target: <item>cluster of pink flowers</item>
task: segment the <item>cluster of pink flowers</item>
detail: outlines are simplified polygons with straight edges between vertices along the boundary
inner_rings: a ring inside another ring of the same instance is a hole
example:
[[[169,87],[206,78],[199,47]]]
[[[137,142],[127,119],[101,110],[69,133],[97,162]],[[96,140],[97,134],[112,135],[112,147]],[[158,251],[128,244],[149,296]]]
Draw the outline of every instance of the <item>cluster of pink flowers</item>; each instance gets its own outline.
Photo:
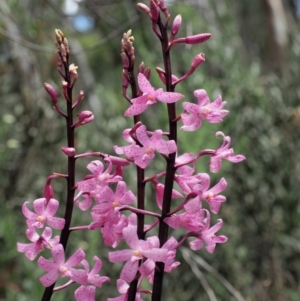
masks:
[[[241,155],[235,155],[230,145],[232,140],[219,131],[216,136],[223,136],[223,142],[218,150],[204,149],[195,154],[191,153],[178,154],[178,144],[174,128],[181,119],[183,131],[197,131],[204,120],[210,123],[220,123],[229,112],[224,109],[225,103],[220,96],[211,103],[205,90],[201,89],[193,91],[198,103],[182,102],[183,111],[180,115],[174,116],[176,104],[185,96],[174,91],[176,85],[190,76],[204,60],[204,54],[196,56],[186,74],[179,78],[171,74],[167,63],[164,70],[157,68],[158,75],[167,89],[153,87],[150,81],[150,69],[141,64],[138,70],[137,79],[139,91],[130,98],[127,94],[127,87],[135,84],[128,75],[133,70],[134,58],[133,39],[130,32],[124,34],[122,42],[123,80],[123,95],[129,102],[129,106],[125,112],[125,117],[134,117],[134,127],[123,130],[123,138],[129,144],[124,146],[114,146],[115,153],[121,157],[95,152],[75,155],[74,138],[62,150],[69,158],[75,168],[75,159],[90,156],[99,157],[103,160],[94,160],[87,165],[90,174],[76,184],[72,182],[75,178],[75,174],[63,175],[57,173],[49,177],[45,186],[43,198],[36,199],[33,203],[34,212],[28,209],[29,202],[25,202],[22,209],[28,227],[26,234],[31,243],[27,244],[17,243],[18,251],[23,252],[28,259],[33,260],[46,248],[51,250],[53,261],[40,257],[37,262],[39,267],[47,273],[40,277],[41,284],[50,290],[45,293],[50,299],[54,285],[59,277],[65,277],[69,280],[62,286],[54,288],[55,292],[75,282],[80,285],[75,292],[75,300],[80,301],[94,301],[96,287],[101,287],[103,283],[109,281],[108,277],[99,275],[103,263],[96,255],[94,268],[90,271],[83,249],[79,249],[65,262],[65,249],[70,232],[81,230],[100,230],[104,244],[115,249],[123,239],[128,245],[127,249],[108,252],[108,258],[111,263],[125,262],[117,282],[119,297],[106,299],[110,301],[128,300],[130,292],[134,291],[134,300],[143,300],[141,295],[154,293],[141,287],[142,279],[146,279],[151,283],[157,281],[156,273],[170,272],[181,264],[175,259],[177,249],[188,240],[191,250],[199,250],[204,246],[209,253],[214,253],[217,244],[227,242],[227,236],[215,234],[222,228],[223,222],[220,218],[215,225],[211,225],[211,214],[218,214],[226,197],[220,194],[227,188],[227,181],[223,178],[212,186],[209,174],[196,172],[197,160],[206,155],[210,156],[209,170],[213,173],[220,172],[223,159],[237,164],[246,158]],[[57,29],[56,36],[58,51],[58,69],[64,80],[62,84],[63,94],[72,113],[83,98],[82,90],[76,101],[72,104],[72,89],[78,76],[77,67],[73,64],[68,65],[68,43],[62,32]],[[160,129],[148,130],[138,117],[158,101],[167,104],[169,112],[170,133]],[[150,7],[139,3],[140,8],[146,12],[152,23],[152,28],[156,35],[161,39],[163,33],[158,30],[166,30],[170,15],[163,1],[150,0]],[[210,34],[203,34],[175,39],[181,24],[181,17],[177,16],[174,20],[168,42],[163,54],[166,62],[170,49],[179,43],[198,44],[210,39]],[[67,178],[70,198],[67,202],[67,208],[64,218],[54,216],[61,202],[53,198],[54,194],[50,180],[61,177]],[[73,203],[82,211],[89,211],[91,218],[90,224],[71,228],[70,223],[71,216],[69,212],[73,210]],[[138,175],[137,191],[129,190],[123,177],[123,169],[135,164]],[[74,130],[92,121],[94,117],[91,111],[83,111],[78,114],[78,120],[68,126],[68,137],[73,137]],[[143,188],[148,184],[153,185],[156,193],[157,208],[155,212],[145,210],[145,194]],[[165,170],[146,178],[143,171],[152,164],[155,154],[165,160],[167,166]],[[54,109],[68,120],[73,120],[69,114],[64,113],[59,104],[57,92],[48,83],[44,87],[52,99]],[[167,239],[163,234],[147,236],[148,232],[158,225],[165,229],[175,229]],[[185,236],[178,242],[174,237],[178,228],[185,230]],[[51,238],[53,229],[62,230],[62,235]],[[146,214],[154,220],[151,224],[145,224],[143,218]],[[162,23],[161,12],[166,18],[165,26],[157,26]],[[61,66],[65,66],[65,75]],[[74,195],[74,186],[78,193]],[[41,236],[37,233],[43,229]]]

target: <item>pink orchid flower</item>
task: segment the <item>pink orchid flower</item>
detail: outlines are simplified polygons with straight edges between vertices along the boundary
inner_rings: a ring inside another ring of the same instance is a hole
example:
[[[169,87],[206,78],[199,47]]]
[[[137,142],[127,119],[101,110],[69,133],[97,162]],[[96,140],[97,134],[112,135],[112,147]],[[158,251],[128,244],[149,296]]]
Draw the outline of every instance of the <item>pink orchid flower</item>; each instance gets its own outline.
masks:
[[[51,238],[52,234],[52,229],[46,226],[41,236],[37,233],[35,228],[30,228],[26,230],[26,235],[28,238],[32,243],[25,244],[21,243],[17,243],[17,250],[20,252],[25,253],[25,256],[30,260],[34,260],[38,254],[44,250],[44,248],[48,248],[50,249],[59,243],[59,236],[55,236],[52,240]]]
[[[123,229],[129,225],[135,225],[137,217],[136,214],[132,213],[128,218],[124,215],[122,213],[117,223],[105,223],[101,230],[103,237],[104,242],[107,246],[111,246],[114,248],[117,246],[123,237],[123,232],[122,234]]]
[[[104,172],[104,166],[102,162],[98,160],[94,160],[87,165],[87,169],[89,169],[90,170],[92,174],[88,179],[81,181],[78,182],[77,185],[78,190],[84,192],[91,192],[93,193],[97,188],[101,188],[106,186],[110,183],[114,183],[119,181],[123,179],[122,178],[121,176],[115,173],[111,174],[113,164],[110,161],[106,170]]]
[[[132,225],[127,226],[129,227],[124,228],[122,232],[124,238],[127,243],[131,248],[126,250],[111,252],[110,251],[108,257],[110,262],[119,262],[126,261],[126,262],[121,272],[120,278],[128,282],[132,281],[136,275],[139,265],[139,260],[146,258],[153,260],[155,262],[163,262],[167,259],[168,255],[168,250],[159,248],[153,248],[149,241],[139,240],[137,234],[137,227]]]
[[[85,253],[82,249],[78,249],[65,263],[65,255],[63,247],[60,243],[59,245],[52,247],[51,251],[54,262],[48,260],[41,256],[38,260],[38,264],[40,268],[48,272],[40,278],[41,283],[46,287],[51,286],[58,279],[60,275],[63,277],[68,277],[75,282],[81,284],[85,284],[87,280],[87,274],[85,270],[77,270],[72,267],[78,265],[79,265],[85,257]]]
[[[211,156],[210,160],[210,164],[209,168],[211,172],[216,173],[221,170],[222,164],[222,159],[228,160],[229,161],[233,163],[238,163],[246,159],[245,156],[241,155],[234,155],[234,150],[231,148],[229,148],[231,143],[231,139],[229,136],[225,136],[223,132],[219,131],[216,133],[216,137],[220,136],[219,135],[223,136],[223,142],[220,148],[216,150],[214,154]]]
[[[166,249],[168,250],[168,254],[167,259],[163,262],[165,263],[164,267],[164,271],[169,273],[175,268],[180,265],[180,262],[175,262],[174,260],[176,255],[176,251],[178,244],[177,240],[173,237],[170,237],[162,247],[162,249]],[[153,284],[154,271],[156,266],[154,261],[150,259],[148,259],[140,266],[139,270],[142,276],[147,277],[148,281]],[[158,248],[159,246],[159,241],[157,237],[153,237],[149,239],[146,239],[151,242],[152,246]]]
[[[104,187],[101,191],[96,197],[96,201],[100,204],[93,207],[93,211],[97,213],[103,214],[107,214],[111,211],[118,211],[123,205],[127,205],[131,204],[136,201],[136,197],[131,190],[127,190],[126,184],[124,181],[120,181],[117,185],[116,192],[114,193],[108,186]]]
[[[138,84],[140,88],[144,95],[138,97],[131,100],[131,105],[125,112],[124,116],[128,117],[129,116],[134,116],[140,114],[146,110],[150,105],[154,104],[158,100],[165,103],[173,103],[181,99],[183,96],[182,94],[174,92],[164,92],[162,88],[155,90],[152,86],[147,78],[142,73],[138,73]]]
[[[145,125],[141,125],[136,131],[136,137],[138,141],[142,146],[137,145],[134,141],[131,145],[122,147],[114,146],[114,149],[117,154],[123,154],[131,160],[138,166],[141,168],[146,168],[150,160],[154,158],[154,152],[156,151],[164,155],[168,155],[177,151],[177,147],[175,141],[171,140],[170,141],[166,141],[162,139],[162,130],[157,130],[153,132],[151,138],[149,138],[146,129]]]
[[[179,229],[177,228],[181,227],[190,231],[198,231],[202,229],[203,229],[204,225],[203,223],[204,219],[204,210],[202,209],[200,210],[196,210],[196,212],[191,214],[186,212],[185,212],[181,214],[175,214],[171,216],[164,219],[164,222],[174,229]]]
[[[222,219],[218,219],[218,220],[217,224],[216,224],[210,228],[210,215],[208,211],[204,209],[207,213],[207,217],[205,225],[203,229],[198,235],[196,239],[191,242],[190,243],[190,248],[193,250],[198,250],[202,248],[203,246],[203,242],[205,242],[207,251],[212,254],[214,251],[217,243],[224,243],[227,241],[227,237],[223,235],[217,236],[214,234],[222,228],[223,224],[223,223]]]
[[[181,118],[184,125],[180,129],[187,131],[194,131],[200,127],[202,123],[202,120],[206,119],[209,123],[217,123],[223,121],[223,117],[227,115],[230,111],[221,109],[225,106],[226,102],[219,96],[215,101],[211,103],[205,90],[200,89],[194,91],[194,95],[198,98],[198,104],[188,102],[184,102],[183,105],[185,112],[181,114]]]
[[[36,199],[33,203],[33,207],[36,213],[29,210],[26,205],[30,202],[25,201],[22,207],[22,211],[24,215],[27,219],[27,224],[29,228],[43,228],[46,223],[52,228],[60,230],[64,228],[65,222],[63,218],[54,217],[54,215],[57,211],[59,206],[59,202],[55,199],[50,199],[48,203],[45,198]]]
[[[100,288],[104,282],[111,280],[107,277],[98,275],[102,267],[102,261],[96,256],[92,257],[95,261],[95,265],[93,269],[89,273],[89,265],[88,263],[84,258],[81,263],[84,267],[85,271],[87,275],[86,283],[78,288],[75,292],[74,294],[75,298],[76,301],[94,301],[95,299],[96,286]],[[88,283],[94,284],[92,285],[88,285]]]
[[[218,195],[218,194],[226,189],[227,185],[226,179],[222,178],[216,185],[210,189],[209,190],[210,183],[210,179],[209,175],[205,173],[204,173],[199,174],[199,175],[201,179],[201,184],[198,184],[193,187],[193,191],[197,193],[200,197],[203,200],[207,201],[210,207],[210,209],[213,213],[217,214],[219,212],[221,205],[221,203],[226,201],[226,197],[222,195]]]
[[[120,296],[113,298],[108,298],[107,301],[127,301],[128,297],[128,291],[129,287],[128,283],[127,283],[123,280],[122,279],[118,279],[117,282],[117,288],[121,296]],[[135,296],[135,301],[143,301],[143,300],[140,296],[139,290],[137,288],[136,298]]]

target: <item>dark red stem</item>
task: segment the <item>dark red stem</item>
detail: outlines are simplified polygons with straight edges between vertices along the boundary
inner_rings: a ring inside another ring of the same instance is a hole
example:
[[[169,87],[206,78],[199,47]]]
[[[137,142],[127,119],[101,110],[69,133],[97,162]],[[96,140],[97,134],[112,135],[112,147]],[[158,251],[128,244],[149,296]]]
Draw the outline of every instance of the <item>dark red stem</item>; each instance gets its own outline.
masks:
[[[67,197],[64,217],[65,221],[65,225],[61,233],[60,238],[60,244],[62,244],[65,250],[70,232],[69,230],[72,217],[75,189],[74,190],[75,182],[75,157],[68,157],[68,167],[67,190]],[[68,147],[75,147],[74,142],[75,141],[74,136],[74,127],[72,127],[73,121],[72,98],[72,91],[70,74],[69,69],[69,64],[68,60],[64,63],[65,75],[65,79],[68,84],[68,100],[66,101],[67,107],[67,116],[65,117],[66,121]],[[55,284],[54,284],[46,288],[41,301],[50,301],[53,291]]]
[[[167,162],[166,174],[165,179],[165,186],[163,199],[162,212],[160,221],[159,226],[159,233],[160,247],[167,241],[168,237],[168,231],[169,227],[164,221],[164,219],[170,211],[171,206],[172,192],[174,180],[175,170],[176,172],[175,163],[176,153],[174,153],[169,155]],[[172,86],[172,82],[171,78],[172,74],[171,68],[170,53],[168,47],[169,42],[167,32],[167,26],[163,24],[160,18],[158,20],[158,24],[161,34],[161,41],[162,51],[164,63],[164,67],[166,79],[166,90],[169,92],[174,92],[174,87]],[[152,301],[161,301],[163,279],[164,273],[164,263],[158,261],[154,277],[152,297]],[[174,140],[177,144],[177,133],[176,112],[176,107],[175,103],[167,105],[168,109],[169,131],[169,140]]]

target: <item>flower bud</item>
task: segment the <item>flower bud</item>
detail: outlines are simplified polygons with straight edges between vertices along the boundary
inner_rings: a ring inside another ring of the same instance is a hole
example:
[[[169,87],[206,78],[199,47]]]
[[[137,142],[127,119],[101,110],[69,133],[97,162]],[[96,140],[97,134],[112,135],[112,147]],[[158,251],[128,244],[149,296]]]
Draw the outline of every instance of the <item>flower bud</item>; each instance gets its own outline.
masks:
[[[137,7],[144,11],[145,12],[150,16],[148,17],[151,17],[150,8],[146,5],[142,3],[137,3]]]
[[[145,66],[144,62],[141,62],[141,63],[138,68],[138,73],[143,73],[143,75],[145,70]]]
[[[209,39],[211,36],[211,34],[209,33],[202,33],[204,34],[193,35],[195,36],[190,36],[186,37],[186,39],[185,43],[188,44],[197,44],[202,43]]]
[[[72,63],[73,64],[70,64],[69,68],[69,72],[75,77],[73,78],[77,78],[78,77],[78,73],[77,72],[78,66],[74,66],[76,65]]]
[[[49,202],[50,199],[54,197],[54,193],[53,188],[49,182],[49,184],[47,183],[44,188],[44,192],[43,195],[46,200],[46,202]]]
[[[209,39],[211,36],[212,35],[208,33],[204,33],[202,34],[201,34],[190,36],[183,38],[179,38],[173,41],[172,44],[182,43],[189,44],[197,44],[202,43]]]
[[[58,96],[56,91],[50,84],[46,83],[44,83],[44,87],[45,89],[52,99],[53,105],[56,106],[58,100]]]
[[[144,70],[144,73],[143,73],[145,77],[149,80],[151,75],[151,69],[152,68],[148,67]]]
[[[174,20],[172,25],[171,32],[174,37],[178,32],[181,26],[182,20],[182,19],[181,15],[177,15]]]
[[[192,68],[195,69],[203,62],[205,61],[205,54],[203,53],[201,53],[196,56],[194,58],[191,65]]]
[[[94,119],[94,116],[92,112],[90,111],[85,110],[85,111],[80,112],[78,116],[79,124],[77,125],[82,125],[86,124],[90,122]]]
[[[124,69],[128,69],[129,67],[129,61],[128,57],[125,52],[121,52],[121,56],[123,67]]]
[[[69,157],[73,157],[75,154],[75,148],[71,147],[62,147],[61,150]]]
[[[151,0],[150,3],[150,5],[151,19],[154,23],[155,22],[158,20],[159,16],[159,12],[160,12],[159,8],[155,2],[156,1]]]
[[[122,86],[125,90],[126,91],[129,85],[129,82],[127,76],[125,74],[125,70],[123,70],[122,75]]]

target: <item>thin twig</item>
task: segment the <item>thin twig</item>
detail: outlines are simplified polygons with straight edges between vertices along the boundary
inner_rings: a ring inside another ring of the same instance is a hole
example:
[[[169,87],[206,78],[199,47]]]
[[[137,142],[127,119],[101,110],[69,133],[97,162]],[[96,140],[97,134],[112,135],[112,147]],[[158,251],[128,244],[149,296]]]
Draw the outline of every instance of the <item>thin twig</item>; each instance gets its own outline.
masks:
[[[190,251],[189,249],[183,247],[182,246],[181,251],[184,256],[183,252],[184,252],[198,264],[200,265],[219,280],[222,285],[239,301],[246,301],[238,291],[234,288],[230,282],[226,279],[215,269],[204,260],[204,259]]]
[[[200,282],[202,286],[206,292],[210,300],[211,301],[217,301],[217,299],[214,292],[208,283],[204,275],[200,270],[197,265],[195,265],[192,261],[190,257],[191,255],[188,249],[181,249],[181,252],[185,260],[190,266],[193,272]]]

